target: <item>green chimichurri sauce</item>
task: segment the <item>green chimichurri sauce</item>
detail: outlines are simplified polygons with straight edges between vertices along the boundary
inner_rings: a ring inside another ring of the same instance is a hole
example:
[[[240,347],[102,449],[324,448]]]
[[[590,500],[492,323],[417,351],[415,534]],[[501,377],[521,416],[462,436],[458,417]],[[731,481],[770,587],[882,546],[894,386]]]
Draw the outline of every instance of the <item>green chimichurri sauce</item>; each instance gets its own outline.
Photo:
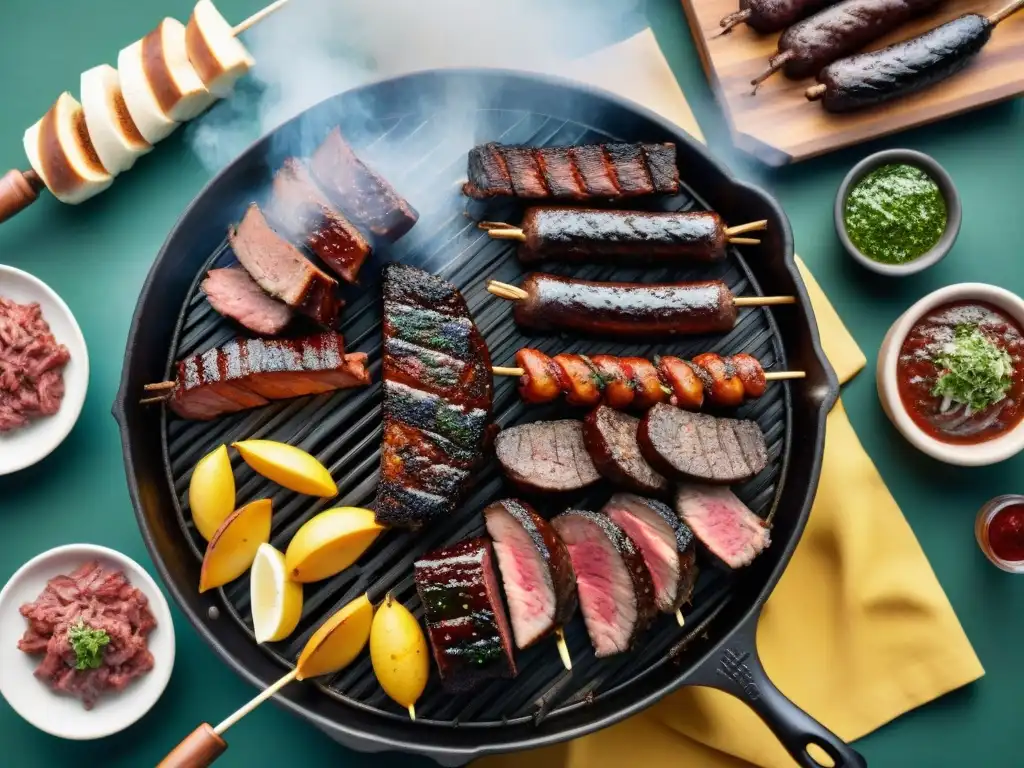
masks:
[[[848,236],[861,253],[878,262],[889,264],[902,264],[913,260],[928,252],[938,241],[947,227],[947,211],[945,200],[936,182],[919,168],[904,164],[891,164],[876,169],[860,180],[849,193],[845,204],[844,221]]]

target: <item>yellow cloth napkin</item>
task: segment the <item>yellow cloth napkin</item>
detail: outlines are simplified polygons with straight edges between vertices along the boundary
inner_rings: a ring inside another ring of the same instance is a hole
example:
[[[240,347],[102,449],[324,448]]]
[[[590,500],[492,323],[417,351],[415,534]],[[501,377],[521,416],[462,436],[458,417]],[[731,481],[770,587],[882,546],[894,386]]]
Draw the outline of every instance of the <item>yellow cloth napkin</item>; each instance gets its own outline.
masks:
[[[787,570],[768,601],[758,627],[758,649],[769,676],[786,695],[846,741],[853,740],[916,707],[982,676],[983,670],[917,540],[858,439],[840,402],[829,415],[821,481],[808,525]],[[530,765],[534,768],[597,768],[633,765],[677,765],[710,768],[789,767],[795,763],[752,711],[726,693],[706,688],[684,688],[632,719],[581,739],[529,753],[490,757],[477,762],[476,768]],[[629,97],[669,118],[703,141],[699,128],[650,30],[589,57],[565,73]],[[826,353],[842,383],[849,380],[866,365],[864,355],[805,266],[800,261]]]

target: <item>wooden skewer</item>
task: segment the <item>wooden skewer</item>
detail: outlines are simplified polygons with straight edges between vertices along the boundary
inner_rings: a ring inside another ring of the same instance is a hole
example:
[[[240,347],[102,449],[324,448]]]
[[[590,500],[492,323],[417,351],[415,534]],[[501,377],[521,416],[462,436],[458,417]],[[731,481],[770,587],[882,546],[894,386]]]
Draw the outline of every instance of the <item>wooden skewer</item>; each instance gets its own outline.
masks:
[[[270,15],[281,9],[289,0],[276,0],[261,10],[255,13],[234,27],[231,34],[238,36]]]
[[[761,243],[761,239],[752,238],[734,237],[727,240],[728,244],[745,245],[757,245]]]
[[[1024,7],[1024,0],[1016,0],[987,18],[993,26],[998,24]]]
[[[768,220],[760,220],[732,227],[727,227],[724,231],[729,238],[735,235],[753,231],[762,231],[768,229]]]
[[[685,623],[685,620],[681,610],[677,609],[675,612],[675,616],[680,627],[683,627]]]
[[[172,381],[166,381],[162,382],[146,384],[143,389],[148,392],[153,391],[161,391],[174,389],[176,382]]]
[[[268,687],[217,725],[213,730],[217,735],[221,735],[240,720],[291,682],[296,679],[298,671],[294,668],[293,670]]]
[[[556,643],[563,665],[567,671],[572,671],[572,664],[571,657],[568,650],[564,634],[564,631],[562,627],[558,627],[555,631]]]
[[[738,307],[784,305],[796,303],[796,298],[792,296],[749,296],[745,297],[733,297],[734,304]],[[529,294],[519,287],[495,280],[490,280],[487,285],[487,291],[501,298],[509,300],[522,300],[528,298]]]
[[[806,371],[783,371],[765,372],[764,376],[766,381],[801,379],[806,378]],[[526,375],[525,369],[520,367],[515,367],[493,366],[492,369],[493,374],[500,376],[518,377]]]

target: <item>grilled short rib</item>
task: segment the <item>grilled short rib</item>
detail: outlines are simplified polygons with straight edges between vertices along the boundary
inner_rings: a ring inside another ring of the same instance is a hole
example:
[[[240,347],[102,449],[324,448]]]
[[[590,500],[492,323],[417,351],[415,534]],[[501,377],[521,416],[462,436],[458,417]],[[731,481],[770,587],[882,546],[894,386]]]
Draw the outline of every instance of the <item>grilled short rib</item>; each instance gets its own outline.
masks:
[[[486,528],[492,540],[509,606],[512,629],[517,648],[527,648],[569,621],[576,609],[576,581],[567,549],[551,525],[527,504],[515,499],[508,499],[490,504],[483,512]]]
[[[638,439],[642,455],[661,474],[674,479],[687,479],[716,484],[730,484],[747,480],[762,471],[767,464],[767,449],[763,434],[755,422],[714,416],[686,411],[666,404],[657,404],[642,418],[638,431]]]
[[[327,332],[304,338],[281,340],[255,339],[237,339],[177,362],[176,385],[168,404],[175,413],[186,419],[209,420],[224,414],[266,405],[271,401],[366,385],[371,380],[365,366],[367,356],[363,353],[345,353],[343,339],[338,333]]]
[[[503,196],[530,199],[569,199],[573,200],[623,198],[659,193],[674,194],[679,191],[679,175],[676,163],[676,147],[673,143],[650,144],[606,144],[537,148],[490,143],[472,148],[468,158],[468,180],[463,186],[464,194],[477,200]]]
[[[704,546],[723,563],[733,569],[749,565],[770,543],[770,533],[763,520],[756,515],[727,488],[707,485],[689,484],[678,487],[675,500],[675,509],[680,518],[687,523]]]
[[[605,515],[588,511],[570,510],[555,517],[551,522],[568,550],[577,581],[578,597],[587,629],[597,657],[605,657],[632,649],[640,635],[650,624],[657,611],[652,580],[639,550],[618,525]]]
[[[516,672],[509,628],[492,560],[491,544],[487,538],[480,537],[463,541],[449,547],[428,553],[414,563],[414,579],[424,610],[429,639],[444,687],[451,692],[463,692],[490,678],[509,678],[515,676]]]
[[[557,420],[519,425],[502,430],[495,440],[496,456],[507,479],[523,492],[537,494],[580,490],[598,481],[600,476],[585,448],[581,422],[574,420]]]
[[[236,266],[210,270],[200,287],[214,310],[257,334],[266,335],[276,335],[286,327],[293,317],[292,308],[263,291],[244,268]]]
[[[310,171],[326,194],[355,224],[383,241],[392,242],[402,237],[413,227],[418,219],[418,213],[386,180],[363,163],[342,136],[339,128],[334,128],[310,158]]]
[[[348,282],[355,283],[361,266],[371,253],[371,246],[361,232],[343,215],[334,208],[312,178],[304,164],[296,158],[288,158],[274,176],[271,202],[268,207],[269,216],[293,237],[301,241],[337,275]]]
[[[230,244],[239,262],[265,292],[323,325],[330,326],[337,319],[340,303],[335,296],[336,281],[314,265],[294,246],[274,231],[256,204],[251,204],[241,222],[229,235]]]
[[[653,582],[656,606],[663,612],[672,613],[691,598],[698,573],[694,533],[671,508],[661,502],[630,494],[615,494],[601,510],[618,525],[640,550]]]
[[[619,486],[638,493],[657,496],[665,495],[670,491],[667,479],[654,470],[641,453],[636,437],[640,419],[609,407],[602,405],[590,412],[583,420],[583,435],[586,448],[598,472],[605,478]]]
[[[384,268],[384,340],[383,344],[384,434],[381,455],[381,475],[376,504],[377,522],[393,526],[416,527],[452,512],[461,502],[472,469],[479,464],[489,435],[494,382],[487,347],[471,319],[464,299],[451,284],[419,269],[391,263]]]

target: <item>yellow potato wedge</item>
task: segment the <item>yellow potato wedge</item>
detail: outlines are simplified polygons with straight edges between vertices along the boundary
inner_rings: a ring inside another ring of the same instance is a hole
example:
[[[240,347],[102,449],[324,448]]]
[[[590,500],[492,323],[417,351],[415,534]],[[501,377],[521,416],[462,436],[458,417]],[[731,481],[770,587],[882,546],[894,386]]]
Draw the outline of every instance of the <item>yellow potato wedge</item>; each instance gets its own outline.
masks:
[[[303,648],[296,665],[297,680],[301,680],[337,672],[347,666],[361,653],[369,638],[374,608],[365,594],[342,607],[318,628]]]
[[[209,542],[201,567],[199,593],[225,585],[244,574],[252,564],[260,545],[269,542],[271,530],[272,502],[268,499],[262,499],[243,506],[230,515],[217,530]]]
[[[326,579],[349,567],[367,550],[384,528],[375,521],[373,511],[355,507],[342,507],[323,511],[309,520],[299,528],[288,545],[285,556],[288,577],[293,581],[305,583]]]
[[[415,719],[415,704],[423,692],[429,677],[429,657],[426,640],[422,628],[412,613],[389,593],[373,619],[370,635],[371,662],[378,681],[389,697],[402,706],[407,708],[411,719]]]
[[[235,509],[235,484],[228,449],[222,445],[198,461],[193,471],[189,486],[188,501],[192,517],[198,531],[208,542],[220,526]]]
[[[326,467],[310,454],[296,447],[270,440],[248,440],[231,444],[239,451],[244,460],[254,471],[288,489],[300,493],[328,498],[338,495],[337,486]]]
[[[256,643],[276,642],[287,638],[295,629],[301,619],[303,604],[303,585],[288,580],[283,554],[267,542],[259,546],[250,571],[250,607]]]

